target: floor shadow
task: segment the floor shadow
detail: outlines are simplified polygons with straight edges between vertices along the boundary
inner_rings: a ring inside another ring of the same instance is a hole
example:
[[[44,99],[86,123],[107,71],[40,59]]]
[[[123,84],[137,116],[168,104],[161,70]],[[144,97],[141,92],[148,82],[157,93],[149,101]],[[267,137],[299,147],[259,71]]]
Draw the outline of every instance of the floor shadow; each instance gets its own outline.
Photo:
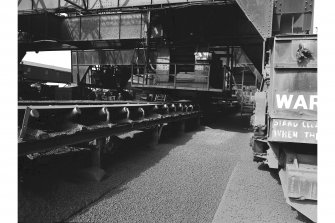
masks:
[[[240,115],[240,113],[228,114],[220,113],[216,113],[215,115],[215,119],[211,120],[207,119],[205,125],[206,125],[211,128],[216,129],[221,129],[227,131],[243,133],[248,133],[253,131],[251,126],[250,123],[250,116],[246,115]]]
[[[33,161],[28,161],[28,171],[20,174],[18,193],[18,217],[20,222],[55,222],[64,221],[70,219],[73,214],[84,211],[91,204],[100,200],[105,195],[112,196],[122,191],[122,186],[138,176],[149,168],[155,165],[168,154],[172,149],[185,144],[190,140],[197,131],[191,129],[181,136],[177,136],[167,132],[169,128],[165,128],[161,142],[165,145],[158,147],[150,147],[147,145],[148,139],[148,135],[142,134],[135,134],[133,138],[126,138],[122,140],[122,144],[118,150],[111,156],[105,155],[102,160],[102,166],[106,173],[104,179],[100,182],[82,182],[71,179],[73,171],[90,166],[90,151],[84,151],[40,158]],[[204,126],[198,130],[204,130]]]
[[[291,209],[297,212],[297,215],[296,219],[304,223],[312,223],[314,222],[302,214],[292,207],[291,208]]]
[[[262,163],[258,166],[258,170],[265,171],[269,172],[272,177],[276,180],[279,185],[281,185],[281,182],[279,176],[278,169],[272,169],[268,167],[268,165]]]

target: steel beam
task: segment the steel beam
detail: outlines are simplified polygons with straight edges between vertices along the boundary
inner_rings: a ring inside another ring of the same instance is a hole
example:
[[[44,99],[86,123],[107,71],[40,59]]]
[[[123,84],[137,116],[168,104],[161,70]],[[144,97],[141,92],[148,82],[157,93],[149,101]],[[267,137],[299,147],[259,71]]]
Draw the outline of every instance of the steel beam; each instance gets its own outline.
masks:
[[[107,1],[95,0],[78,0],[74,1],[68,0],[19,0],[18,5],[18,10],[21,11],[46,10],[61,10],[65,11],[71,9],[77,8],[83,10],[94,10],[124,8],[135,7],[152,6],[169,5],[174,4],[197,3],[203,3],[212,2],[212,0],[111,0]],[[222,2],[226,2],[226,0],[222,0]]]

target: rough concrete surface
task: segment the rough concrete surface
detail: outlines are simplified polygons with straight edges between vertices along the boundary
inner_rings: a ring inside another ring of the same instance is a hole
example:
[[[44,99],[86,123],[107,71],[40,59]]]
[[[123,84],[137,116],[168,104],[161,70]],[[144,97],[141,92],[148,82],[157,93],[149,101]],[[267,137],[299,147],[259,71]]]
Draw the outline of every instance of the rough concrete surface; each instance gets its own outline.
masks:
[[[248,118],[235,117],[218,118],[215,123],[203,126],[200,130],[187,132],[183,135],[178,137],[165,136],[155,149],[149,149],[137,141],[125,139],[125,143],[121,151],[113,156],[103,160],[103,167],[107,174],[101,182],[84,182],[74,179],[69,168],[76,169],[84,165],[86,159],[77,157],[58,158],[60,161],[53,165],[48,164],[45,171],[36,175],[30,174],[19,183],[19,222],[53,222],[57,221],[80,222],[231,222],[310,222],[287,205],[276,173],[259,164],[252,162],[252,154],[249,145],[249,141],[251,134],[248,128]]]

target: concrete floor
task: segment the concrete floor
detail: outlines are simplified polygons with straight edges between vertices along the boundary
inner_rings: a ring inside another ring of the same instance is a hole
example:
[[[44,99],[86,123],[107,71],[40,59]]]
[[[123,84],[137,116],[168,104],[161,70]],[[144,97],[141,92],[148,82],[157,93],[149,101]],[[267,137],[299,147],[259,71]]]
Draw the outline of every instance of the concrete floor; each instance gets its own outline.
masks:
[[[83,158],[73,157],[59,157],[60,162],[46,163],[43,171],[36,174],[30,174],[19,185],[19,221],[26,222],[51,222],[58,221],[81,222],[232,222],[308,222],[310,221],[286,204],[278,177],[275,171],[269,171],[265,166],[253,162],[251,150],[249,144],[251,133],[248,129],[248,118],[236,116],[222,118],[218,117],[214,123],[202,127],[196,131],[190,131],[179,137],[172,137],[166,132],[159,145],[154,149],[150,149],[134,140],[128,140],[123,149],[115,155],[104,160],[103,165],[107,174],[102,182],[84,182],[74,179],[70,173],[69,167],[75,169],[81,167]]]

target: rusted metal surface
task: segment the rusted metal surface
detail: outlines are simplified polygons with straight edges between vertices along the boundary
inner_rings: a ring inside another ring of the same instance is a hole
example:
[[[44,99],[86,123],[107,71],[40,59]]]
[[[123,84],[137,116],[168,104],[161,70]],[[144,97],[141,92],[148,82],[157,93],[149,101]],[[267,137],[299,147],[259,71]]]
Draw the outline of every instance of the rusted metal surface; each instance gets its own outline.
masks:
[[[294,35],[296,36],[276,37],[275,40],[272,69],[271,74],[271,81],[272,89],[269,95],[269,114],[271,118],[295,119],[304,120],[317,120],[317,39],[316,35]]]
[[[254,0],[236,0],[236,1],[247,17],[257,30],[264,40],[265,39],[272,36],[272,27],[273,5],[273,0],[266,0],[262,1]]]
[[[314,222],[318,221],[317,220],[317,158],[316,154],[312,155],[294,153],[284,149],[285,156],[284,161],[286,166],[280,170],[279,174],[282,185],[283,190],[287,203],[293,207],[306,216]]]
[[[277,68],[317,68],[317,55],[318,57],[317,48],[317,39],[316,35],[303,35],[299,36],[281,36],[276,37],[275,42],[276,44],[274,48],[274,67]],[[309,51],[311,56],[304,61],[300,61],[298,57],[299,50],[300,46]]]
[[[296,1],[288,0],[275,0],[274,5],[273,31],[275,34],[296,33],[312,33],[313,31],[312,23],[314,11],[314,4],[313,0],[294,0]]]

